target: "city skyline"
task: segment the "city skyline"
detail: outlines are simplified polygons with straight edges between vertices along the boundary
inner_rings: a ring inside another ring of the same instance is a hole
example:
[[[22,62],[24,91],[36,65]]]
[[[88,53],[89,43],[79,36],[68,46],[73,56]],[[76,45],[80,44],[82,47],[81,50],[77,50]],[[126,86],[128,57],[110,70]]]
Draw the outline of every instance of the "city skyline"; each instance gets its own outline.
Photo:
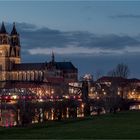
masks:
[[[113,68],[119,63],[124,63],[128,65],[131,72],[131,77],[139,78],[140,76],[139,71],[140,67],[138,63],[140,59],[139,57],[140,51],[140,29],[139,31],[140,16],[139,12],[140,2],[122,1],[115,2],[111,1],[86,1],[75,1],[68,2],[64,1],[52,1],[54,2],[46,1],[29,1],[31,2],[24,1],[20,2],[16,1],[0,1],[0,20],[5,22],[6,27],[8,31],[12,25],[12,22],[16,22],[17,29],[20,35],[21,41],[22,58],[23,62],[35,62],[50,61],[50,57],[52,50],[56,55],[56,61],[72,61],[76,66],[79,70],[79,75],[83,75],[86,73],[90,73],[94,75],[98,73],[104,75]],[[4,9],[6,9],[4,13]]]

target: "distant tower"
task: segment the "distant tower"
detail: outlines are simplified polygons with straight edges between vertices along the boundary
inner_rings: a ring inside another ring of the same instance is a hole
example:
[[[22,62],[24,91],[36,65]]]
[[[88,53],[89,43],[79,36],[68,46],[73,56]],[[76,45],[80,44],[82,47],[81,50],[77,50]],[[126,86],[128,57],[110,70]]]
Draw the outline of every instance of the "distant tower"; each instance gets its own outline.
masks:
[[[55,58],[53,50],[52,52],[52,63],[56,62],[55,61]]]
[[[20,43],[19,34],[17,32],[15,25],[15,23],[13,23],[13,28],[11,32],[11,44],[9,56],[10,57],[10,61],[13,63],[20,63],[21,60],[20,55]]]
[[[13,28],[11,32],[11,35],[8,34],[5,27],[4,23],[3,21],[0,29],[0,81],[4,81],[9,79],[8,76],[9,78],[9,73],[11,70],[14,63],[20,63],[20,46],[19,35],[16,30],[15,24],[14,22]]]
[[[0,71],[4,71],[8,70],[8,60],[9,62],[8,55],[10,47],[10,37],[6,31],[5,26],[3,21],[0,29]]]
[[[4,45],[9,44],[9,36],[7,32],[6,31],[5,26],[3,21],[1,26],[0,33],[0,45]]]

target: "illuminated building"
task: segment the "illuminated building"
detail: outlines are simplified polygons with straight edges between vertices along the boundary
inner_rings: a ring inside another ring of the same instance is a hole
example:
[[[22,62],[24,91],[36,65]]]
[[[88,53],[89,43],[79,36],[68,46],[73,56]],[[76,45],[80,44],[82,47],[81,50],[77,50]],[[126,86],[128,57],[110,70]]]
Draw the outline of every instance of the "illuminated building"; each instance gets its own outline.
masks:
[[[110,93],[113,87],[114,89],[115,87],[115,92],[120,96],[123,98],[127,99],[131,99],[140,100],[140,81],[139,79],[131,78],[133,79],[128,79],[120,77],[114,77],[104,76],[100,78],[96,81],[97,86],[98,85],[99,85],[99,89],[100,89],[99,91],[98,89],[98,94],[99,92],[100,91],[102,91],[103,94],[106,90],[106,93]]]
[[[56,63],[54,54],[52,52],[52,58],[51,62],[37,63],[21,63],[21,51],[20,38],[18,33],[17,32],[15,24],[14,23],[13,28],[10,34],[7,33],[4,23],[2,23],[0,31],[0,79],[1,87],[3,87],[4,83],[16,81],[16,82],[20,81],[25,82],[44,82],[59,83],[59,84],[63,83],[76,82],[77,80],[78,71],[76,67],[70,62],[57,62]]]

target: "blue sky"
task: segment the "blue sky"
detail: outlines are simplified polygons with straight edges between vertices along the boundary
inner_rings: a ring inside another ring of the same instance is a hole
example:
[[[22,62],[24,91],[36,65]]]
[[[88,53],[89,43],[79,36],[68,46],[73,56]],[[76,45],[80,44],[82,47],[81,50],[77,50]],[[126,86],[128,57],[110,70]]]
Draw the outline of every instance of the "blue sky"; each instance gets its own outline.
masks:
[[[113,68],[119,63],[125,63],[129,66],[131,73],[130,77],[135,77],[140,78],[140,72],[139,74],[140,67],[138,63],[140,59],[140,1],[73,1],[55,1],[0,1],[0,21],[4,21],[8,30],[10,30],[12,22],[16,22],[18,32],[20,33],[22,50],[22,58],[23,62],[34,62],[49,61],[52,49],[56,55],[56,60],[61,61],[71,61],[77,66],[79,70],[79,74],[82,75],[85,73],[91,73],[96,77],[97,73],[104,75]]]
[[[0,14],[1,20],[3,20],[9,22],[17,21],[18,22],[25,22],[35,24],[39,26],[46,26],[54,29],[65,30],[63,31],[74,30],[79,30],[90,31],[96,33],[125,33],[134,34],[138,33],[138,32],[137,28],[140,22],[140,2],[138,1],[132,2],[134,1],[78,1],[25,1],[20,2],[16,1],[9,1],[3,2],[1,0],[0,5]],[[124,15],[124,17],[118,17],[121,16]]]

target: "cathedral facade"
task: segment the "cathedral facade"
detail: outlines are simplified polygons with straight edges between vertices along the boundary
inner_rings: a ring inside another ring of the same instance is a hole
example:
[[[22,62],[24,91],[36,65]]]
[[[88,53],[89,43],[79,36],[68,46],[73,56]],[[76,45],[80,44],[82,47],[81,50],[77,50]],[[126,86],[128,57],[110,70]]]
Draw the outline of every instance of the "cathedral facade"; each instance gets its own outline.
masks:
[[[14,25],[13,23],[13,28],[10,34],[8,33],[7,32],[4,23],[2,23],[0,31],[0,82],[6,82],[11,81],[9,82],[16,81],[20,81],[27,82],[25,81],[34,82],[42,82],[61,83],[65,83],[76,82],[77,80],[78,75],[78,71],[76,67],[70,62],[57,62],[56,63],[54,54],[52,52],[52,59],[50,62],[38,63],[21,63],[21,54],[20,37],[16,29],[15,23]]]

